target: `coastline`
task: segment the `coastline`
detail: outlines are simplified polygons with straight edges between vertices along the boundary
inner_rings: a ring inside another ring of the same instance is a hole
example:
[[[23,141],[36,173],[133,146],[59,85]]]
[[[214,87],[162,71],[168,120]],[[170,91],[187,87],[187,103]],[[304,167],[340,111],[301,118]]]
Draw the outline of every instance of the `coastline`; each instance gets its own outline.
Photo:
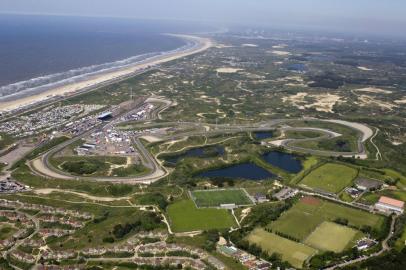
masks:
[[[141,62],[125,68],[110,72],[93,76],[83,81],[73,83],[47,90],[43,92],[29,96],[18,98],[14,100],[0,102],[0,112],[8,112],[30,106],[40,102],[43,102],[49,99],[54,98],[57,96],[68,96],[87,88],[95,87],[101,84],[121,78],[146,69],[152,66],[161,64],[198,53],[202,52],[213,46],[212,39],[189,35],[169,34],[169,35],[187,40],[197,44],[191,48],[180,51],[170,52],[163,55],[152,57]]]

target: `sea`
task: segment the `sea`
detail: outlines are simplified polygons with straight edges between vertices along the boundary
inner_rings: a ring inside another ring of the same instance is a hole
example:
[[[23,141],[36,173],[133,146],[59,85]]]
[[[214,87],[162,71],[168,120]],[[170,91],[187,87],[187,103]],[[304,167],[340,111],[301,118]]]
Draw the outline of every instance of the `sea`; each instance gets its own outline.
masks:
[[[168,35],[164,33],[192,33],[209,30],[206,26],[181,22],[108,18],[58,16],[0,15],[0,100],[5,100],[19,93],[27,92],[43,88],[61,85],[82,79],[87,76],[121,68],[163,53],[181,49],[192,45],[181,39]]]

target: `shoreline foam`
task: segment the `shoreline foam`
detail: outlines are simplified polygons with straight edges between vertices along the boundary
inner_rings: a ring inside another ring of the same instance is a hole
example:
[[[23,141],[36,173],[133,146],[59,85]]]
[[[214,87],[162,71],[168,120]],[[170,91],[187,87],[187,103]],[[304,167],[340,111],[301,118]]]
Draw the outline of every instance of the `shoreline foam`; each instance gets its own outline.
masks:
[[[66,96],[90,87],[95,87],[101,84],[121,78],[143,70],[155,65],[161,64],[201,52],[213,46],[213,42],[209,38],[205,38],[188,35],[171,35],[196,44],[192,48],[188,47],[181,51],[176,50],[150,58],[121,69],[105,73],[92,76],[82,81],[76,82],[61,86],[28,96],[17,98],[14,100],[4,101],[0,101],[0,111],[5,112],[23,108],[58,96]]]

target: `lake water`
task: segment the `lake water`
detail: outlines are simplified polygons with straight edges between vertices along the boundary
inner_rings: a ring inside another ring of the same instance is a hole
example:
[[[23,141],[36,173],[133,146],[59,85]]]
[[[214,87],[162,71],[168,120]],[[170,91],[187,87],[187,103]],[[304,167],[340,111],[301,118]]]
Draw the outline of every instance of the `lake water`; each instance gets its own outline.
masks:
[[[273,136],[273,132],[271,131],[262,131],[260,132],[254,132],[254,135],[255,139],[260,140],[266,139],[268,138],[272,138]]]
[[[293,63],[295,64],[290,64],[287,68],[287,69],[292,71],[303,72],[307,70],[306,66],[304,65],[306,64],[298,63]]]
[[[167,162],[174,164],[175,164],[181,160],[188,157],[193,157],[204,158],[215,157],[220,156],[224,154],[224,148],[220,146],[208,146],[210,147],[205,147],[195,148],[188,150],[178,155],[169,156],[164,158]]]
[[[265,161],[274,166],[282,169],[288,172],[292,173],[296,173],[300,172],[303,168],[301,162],[295,155],[281,152],[277,151],[273,151],[265,154],[262,157]]]
[[[274,178],[276,176],[270,172],[260,167],[253,163],[242,163],[223,168],[206,171],[197,175],[199,177],[205,177],[212,178],[219,177],[239,179],[258,180],[262,180],[270,178]]]

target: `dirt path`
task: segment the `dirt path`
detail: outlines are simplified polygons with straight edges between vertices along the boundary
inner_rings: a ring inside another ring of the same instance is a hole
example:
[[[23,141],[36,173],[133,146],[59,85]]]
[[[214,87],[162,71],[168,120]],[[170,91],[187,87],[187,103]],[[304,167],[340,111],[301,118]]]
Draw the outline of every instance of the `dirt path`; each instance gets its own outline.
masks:
[[[374,142],[373,140],[377,135],[379,131],[378,127],[377,129],[376,127],[376,131],[375,133],[370,139],[371,144],[375,147],[377,151],[376,156],[376,160],[382,160],[382,156],[380,151],[378,147]]]
[[[34,190],[34,193],[40,195],[47,195],[53,192],[57,192],[71,194],[95,201],[106,202],[110,202],[123,200],[127,200],[131,199],[131,196],[121,197],[110,197],[94,196],[84,193],[82,193],[74,191],[58,189],[49,188],[46,188],[42,189],[38,189]]]

